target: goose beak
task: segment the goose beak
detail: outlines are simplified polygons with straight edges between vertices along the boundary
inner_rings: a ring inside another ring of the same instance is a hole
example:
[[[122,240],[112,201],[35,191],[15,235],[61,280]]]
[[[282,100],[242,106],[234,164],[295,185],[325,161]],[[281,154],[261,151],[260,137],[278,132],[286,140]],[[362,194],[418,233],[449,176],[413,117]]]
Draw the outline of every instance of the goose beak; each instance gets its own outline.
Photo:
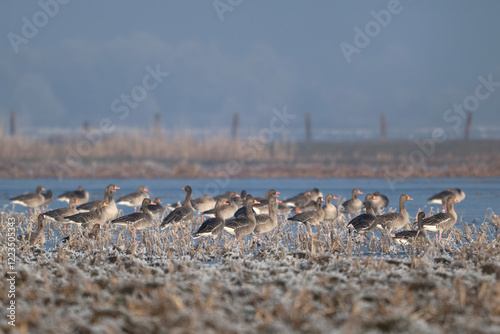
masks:
[[[358,189],[358,194],[363,194],[363,192],[359,190]]]
[[[120,189],[120,187],[116,186],[115,187],[113,191],[117,191],[115,190]]]
[[[407,200],[412,200],[414,199],[409,196],[407,196]]]
[[[144,191],[148,192],[149,190],[149,189],[145,187],[144,190]]]
[[[277,199],[276,202],[278,203],[282,203],[282,201]]]
[[[338,201],[339,198],[334,195],[333,197],[334,201],[336,198]]]

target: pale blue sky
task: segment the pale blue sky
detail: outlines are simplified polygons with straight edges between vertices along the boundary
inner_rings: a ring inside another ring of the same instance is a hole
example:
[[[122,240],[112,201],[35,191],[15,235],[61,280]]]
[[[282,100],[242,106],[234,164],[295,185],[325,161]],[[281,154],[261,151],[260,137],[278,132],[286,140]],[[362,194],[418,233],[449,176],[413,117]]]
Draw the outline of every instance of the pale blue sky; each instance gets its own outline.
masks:
[[[211,1],[72,1],[59,7],[57,13],[44,24],[41,3],[51,4],[56,0],[42,0],[38,2],[0,1],[0,120],[5,130],[9,111],[16,110],[21,128],[26,131],[35,127],[77,128],[86,120],[96,127],[102,118],[110,118],[117,127],[149,127],[154,113],[159,112],[166,129],[201,128],[217,133],[231,124],[231,115],[238,111],[244,129],[255,130],[269,126],[273,108],[284,108],[299,117],[287,126],[291,133],[300,136],[304,112],[311,112],[318,139],[326,138],[326,133],[365,132],[378,134],[380,113],[386,113],[391,137],[405,137],[433,127],[451,127],[443,119],[446,109],[474,94],[480,75],[500,83],[500,1],[401,1],[390,22],[372,37],[368,46],[364,47],[347,62],[340,48],[342,41],[355,46],[355,27],[362,29],[374,18],[370,11],[386,10],[391,1],[281,1],[248,0],[224,13],[222,22]],[[122,120],[112,107],[113,101],[135,89],[139,93],[147,66],[171,73]],[[474,110],[475,136],[482,129],[500,129],[500,86]],[[37,33],[19,44],[17,54],[8,38],[15,34],[23,38],[23,16],[31,23],[38,18],[41,23]]]

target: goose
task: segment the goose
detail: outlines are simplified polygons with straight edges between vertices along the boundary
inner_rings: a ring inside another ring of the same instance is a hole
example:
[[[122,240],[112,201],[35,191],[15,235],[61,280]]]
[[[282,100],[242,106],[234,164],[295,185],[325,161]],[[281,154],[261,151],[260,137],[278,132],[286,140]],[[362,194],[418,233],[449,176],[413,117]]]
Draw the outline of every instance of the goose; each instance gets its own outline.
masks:
[[[29,245],[39,245],[43,246],[46,240],[45,235],[43,222],[44,216],[43,214],[39,214],[37,217],[37,231],[35,232],[31,232],[31,231],[25,234],[21,235],[18,236],[18,240],[25,241],[27,241]]]
[[[405,207],[405,201],[410,200],[414,200],[406,194],[401,194],[399,201],[399,213],[388,213],[381,215],[377,215],[378,222],[377,227],[381,229],[385,229],[389,231],[397,230],[401,228],[406,224],[410,222],[409,219],[409,215]]]
[[[251,234],[254,230],[256,226],[256,219],[252,209],[252,205],[260,203],[251,196],[252,195],[247,195],[246,203],[247,213],[247,217],[236,218],[230,219],[225,221],[224,231],[234,236],[239,240],[241,247],[241,238],[246,235]]]
[[[167,215],[164,219],[160,226],[161,229],[165,229],[169,225],[178,224],[186,222],[191,222],[194,217],[194,212],[191,203],[190,199],[192,194],[192,188],[189,186],[185,186],[182,190],[186,191],[185,199],[182,206],[178,207]]]
[[[454,203],[459,201],[453,196],[449,196],[446,201],[446,212],[438,213],[423,220],[423,227],[428,231],[439,232],[439,240],[441,240],[442,233],[446,231],[452,227],[456,223],[457,219],[457,215],[454,209]]]
[[[92,227],[96,224],[104,225],[107,221],[107,220],[104,214],[104,208],[109,205],[103,201],[99,201],[97,209],[92,211],[80,213],[73,215],[65,217],[69,223],[76,224],[85,228],[88,227]]]
[[[76,203],[78,203],[78,200],[74,197],[69,200],[69,207],[66,207],[57,209],[44,213],[44,218],[57,222],[62,223],[67,223],[67,219],[64,217],[74,215],[78,213],[78,211],[76,208]]]
[[[37,186],[35,192],[36,193],[31,193],[18,196],[10,199],[11,203],[14,204],[19,204],[30,208],[30,212],[32,208],[36,208],[42,206],[45,201],[45,198],[41,192],[46,190],[41,186]]]
[[[202,212],[206,211],[211,210],[215,207],[216,203],[216,200],[211,196],[207,194],[199,198],[192,200],[191,203],[193,207],[194,210],[198,212]]]
[[[238,210],[238,207],[234,200],[234,199],[239,197],[239,195],[234,192],[230,192],[229,197],[228,205],[224,205],[220,210],[222,216],[224,220],[228,219],[234,216],[236,211]],[[202,215],[213,218],[214,216],[215,218],[215,212],[214,209],[203,212]]]
[[[358,188],[352,190],[352,199],[350,199],[346,201],[341,205],[340,210],[345,213],[349,214],[356,214],[360,212],[363,206],[363,203],[358,197],[359,194],[363,194]]]
[[[153,214],[154,217],[158,217],[162,215],[164,211],[164,208],[163,208],[161,199],[157,197],[156,199],[155,197],[154,203],[149,204],[148,207],[149,211]],[[141,212],[142,210],[142,206],[140,210]]]
[[[124,205],[126,206],[133,207],[135,212],[137,211],[137,207],[141,205],[143,203],[143,199],[148,198],[149,198],[149,195],[145,192],[149,191],[147,188],[141,185],[142,186],[139,186],[136,192],[133,192],[124,196],[120,197],[120,199],[115,203],[118,205]]]
[[[325,217],[325,212],[321,205],[322,201],[323,201],[322,197],[318,197],[316,200],[316,208],[317,209],[297,214],[290,218],[288,218],[288,221],[300,222],[306,224],[308,224],[314,226],[319,224],[324,221]]]
[[[202,223],[197,232],[193,236],[194,240],[201,237],[211,237],[215,238],[224,230],[225,222],[222,215],[221,210],[224,204],[228,204],[222,199],[220,199],[216,202],[214,210],[215,212],[215,217],[208,219]]]
[[[268,207],[268,214],[260,214],[255,216],[256,221],[256,225],[254,231],[260,235],[260,234],[269,232],[273,230],[277,227],[278,223],[277,210],[277,203],[282,203],[273,196],[269,198],[267,203]]]
[[[337,208],[333,203],[332,205],[331,200],[339,199],[337,197],[330,193],[329,195],[328,193],[325,199],[325,206],[324,204],[323,209],[325,212],[325,220],[333,221],[334,220],[338,217],[338,212]]]
[[[74,191],[69,191],[62,194],[56,198],[60,201],[65,202],[69,202],[73,198],[77,199],[79,203],[83,204],[88,202],[89,198],[89,194],[87,190],[86,192],[81,185]]]
[[[118,226],[124,226],[131,227],[134,231],[139,230],[143,230],[149,227],[154,219],[153,215],[149,209],[149,205],[156,205],[156,203],[152,202],[150,198],[144,198],[142,201],[141,212],[135,212],[115,219],[111,221],[111,224]]]
[[[419,212],[417,216],[418,226],[418,230],[412,230],[397,232],[392,238],[395,242],[401,245],[406,245],[410,243],[416,239],[421,239],[428,240],[428,237],[426,231],[423,226],[423,220],[426,216],[424,212]]]
[[[355,230],[359,234],[365,234],[371,232],[373,232],[376,227],[378,222],[372,207],[372,201],[377,198],[372,194],[367,194],[365,198],[366,208],[366,213],[359,215],[354,218],[348,223],[348,227]]]

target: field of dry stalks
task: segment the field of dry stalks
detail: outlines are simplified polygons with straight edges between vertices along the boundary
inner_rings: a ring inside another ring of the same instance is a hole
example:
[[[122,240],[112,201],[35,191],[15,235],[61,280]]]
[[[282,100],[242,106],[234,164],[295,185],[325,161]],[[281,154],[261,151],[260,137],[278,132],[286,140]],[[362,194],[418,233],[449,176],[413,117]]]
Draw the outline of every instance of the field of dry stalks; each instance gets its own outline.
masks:
[[[68,332],[89,333],[290,333],[297,332],[330,333],[498,333],[500,329],[500,218],[489,211],[482,224],[453,230],[440,243],[433,239],[432,244],[415,244],[404,249],[389,242],[387,237],[377,234],[368,243],[347,234],[344,220],[322,226],[310,234],[304,227],[281,220],[279,227],[261,240],[256,236],[246,240],[241,248],[228,234],[213,240],[193,240],[191,234],[200,224],[162,231],[157,226],[136,237],[126,230],[104,230],[96,240],[86,238],[74,239],[68,243],[61,243],[62,235],[78,233],[77,229],[64,230],[57,225],[46,223],[46,248],[32,247],[21,242],[17,244],[15,296],[16,306],[16,327],[9,326],[5,314],[0,324],[0,332],[64,333]],[[7,218],[13,218],[24,232],[34,217],[10,212],[1,212],[1,240],[6,240]],[[1,308],[6,314],[8,286],[6,273],[0,284]],[[6,244],[2,241],[0,255],[4,274],[8,255]]]
[[[107,178],[111,177],[130,178],[209,178],[212,174],[225,170],[227,161],[237,161],[241,167],[236,177],[264,177],[268,178],[291,177],[329,177],[344,178],[371,177],[384,178],[389,174],[395,177],[500,177],[500,142],[495,140],[449,141],[422,148],[412,141],[301,143],[289,140],[267,143],[256,140],[234,141],[223,136],[196,139],[188,135],[180,135],[169,138],[146,136],[136,133],[117,135],[101,140],[88,140],[84,135],[80,138],[52,140],[26,137],[0,138],[0,178]]]

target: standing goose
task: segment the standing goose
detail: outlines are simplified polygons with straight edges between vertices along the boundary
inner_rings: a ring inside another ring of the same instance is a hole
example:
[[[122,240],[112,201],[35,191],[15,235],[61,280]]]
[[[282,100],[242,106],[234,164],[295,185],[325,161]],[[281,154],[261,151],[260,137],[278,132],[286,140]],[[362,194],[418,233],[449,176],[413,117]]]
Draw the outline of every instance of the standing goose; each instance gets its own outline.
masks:
[[[331,203],[331,200],[339,199],[331,193],[326,195],[325,204],[323,207],[324,212],[325,210],[325,220],[327,220],[332,221],[336,219],[338,215],[338,211],[336,206],[335,205]]]
[[[242,190],[240,194],[240,197],[235,198],[234,200],[238,207],[239,208],[244,207],[246,203],[247,190]]]
[[[144,198],[142,202],[141,212],[135,212],[115,219],[110,222],[117,226],[127,226],[133,228],[134,232],[137,230],[142,230],[148,228],[153,220],[153,215],[149,209],[149,205],[157,205],[148,198]]]
[[[45,198],[41,192],[46,190],[41,186],[37,186],[35,192],[36,193],[32,193],[18,196],[10,199],[11,203],[14,204],[19,204],[30,208],[36,208],[42,206],[45,201]]]
[[[395,242],[401,245],[405,245],[410,244],[412,240],[419,239],[428,239],[428,237],[426,231],[423,226],[423,220],[425,216],[426,216],[424,212],[419,212],[417,216],[418,224],[418,230],[416,230],[402,231],[395,234],[392,238]]]
[[[96,224],[104,225],[107,221],[107,220],[104,214],[104,208],[109,205],[103,201],[99,201],[97,209],[92,211],[80,213],[73,215],[64,217],[69,220],[67,221],[70,223],[76,224],[85,228],[88,227],[92,227]]]
[[[375,212],[378,212],[382,210],[388,206],[389,205],[389,201],[387,197],[387,196],[383,195],[378,191],[372,194],[378,198],[372,202],[372,206]]]
[[[224,229],[225,221],[222,215],[221,210],[224,204],[228,204],[224,200],[220,199],[216,202],[215,209],[215,217],[208,219],[204,222],[202,224],[196,233],[194,233],[193,238],[196,239],[200,237],[210,237],[216,238]]]
[[[246,205],[247,211],[247,217],[236,218],[230,219],[225,221],[224,231],[225,231],[239,239],[240,245],[241,245],[241,237],[250,234],[254,231],[256,224],[256,220],[252,208],[254,204],[260,203],[254,199],[251,195],[247,195]]]
[[[156,199],[155,197],[154,203],[149,204],[148,207],[149,211],[153,214],[154,217],[158,217],[162,215],[164,211],[164,208],[163,208],[161,199],[157,197]],[[142,208],[139,210],[142,211]]]
[[[222,216],[224,220],[228,219],[234,216],[236,211],[238,210],[238,207],[234,200],[236,198],[240,196],[234,192],[230,192],[229,197],[229,203],[228,205],[224,205],[220,210]],[[213,209],[201,213],[205,216],[211,217],[211,218],[215,217],[215,211]]]
[[[74,197],[69,200],[69,208],[67,207],[54,210],[45,213],[44,216],[47,219],[61,223],[67,223],[67,219],[64,217],[74,215],[78,213],[78,210],[76,210],[76,203],[79,201]]]
[[[131,207],[133,207],[135,212],[137,211],[137,207],[142,205],[141,204],[143,203],[143,199],[148,198],[150,197],[147,193],[148,189],[142,185],[138,187],[137,191],[126,195],[121,197],[116,203],[118,205],[123,205]]]
[[[256,226],[253,232],[260,234],[269,232],[273,230],[277,227],[278,223],[277,210],[277,203],[281,203],[281,201],[277,200],[274,196],[268,199],[268,210],[269,214],[260,214],[255,216],[256,222]]]
[[[372,194],[367,194],[365,198],[366,208],[366,213],[360,215],[354,218],[349,222],[348,227],[352,228],[359,234],[365,234],[374,231],[377,225],[377,217],[374,212],[372,206],[372,201],[377,198]]]
[[[207,194],[199,198],[192,200],[191,203],[194,210],[198,212],[202,212],[214,209],[216,202],[213,197]]]
[[[345,213],[350,214],[356,214],[360,212],[363,206],[363,202],[358,198],[358,194],[364,194],[358,189],[353,189],[352,192],[352,199],[345,201],[342,205],[340,209]]]
[[[437,232],[439,231],[439,240],[441,240],[442,233],[446,231],[452,227],[456,223],[457,219],[457,214],[454,209],[454,203],[459,201],[453,196],[448,196],[446,203],[446,212],[438,213],[430,217],[424,219],[423,224],[424,228],[428,231]]]
[[[194,212],[191,203],[190,199],[192,194],[192,190],[190,186],[185,186],[182,190],[186,191],[185,199],[182,206],[178,207],[167,215],[164,219],[160,226],[161,229],[165,229],[169,225],[178,224],[186,222],[191,222],[194,217]]]
[[[288,219],[288,221],[293,221],[311,225],[314,226],[319,224],[324,221],[325,217],[325,212],[321,205],[322,201],[323,201],[322,197],[318,197],[316,200],[316,210],[307,211],[296,215]]]
[[[409,215],[405,207],[405,200],[414,200],[406,194],[401,194],[399,201],[399,213],[388,213],[381,215],[377,215],[378,224],[377,227],[381,229],[385,229],[389,231],[397,230],[401,228],[406,224],[410,222],[409,219]]]
[[[64,193],[56,198],[60,201],[65,202],[69,202],[73,198],[77,199],[78,201],[79,202],[83,204],[88,202],[89,198],[89,194],[88,191],[83,190],[82,186],[80,186],[74,191],[69,191]]]
[[[18,240],[25,241],[27,241],[29,245],[35,245],[37,244],[43,246],[46,240],[45,235],[43,222],[44,216],[43,214],[39,214],[37,218],[37,231],[35,232],[29,232],[23,235],[18,235]]]

